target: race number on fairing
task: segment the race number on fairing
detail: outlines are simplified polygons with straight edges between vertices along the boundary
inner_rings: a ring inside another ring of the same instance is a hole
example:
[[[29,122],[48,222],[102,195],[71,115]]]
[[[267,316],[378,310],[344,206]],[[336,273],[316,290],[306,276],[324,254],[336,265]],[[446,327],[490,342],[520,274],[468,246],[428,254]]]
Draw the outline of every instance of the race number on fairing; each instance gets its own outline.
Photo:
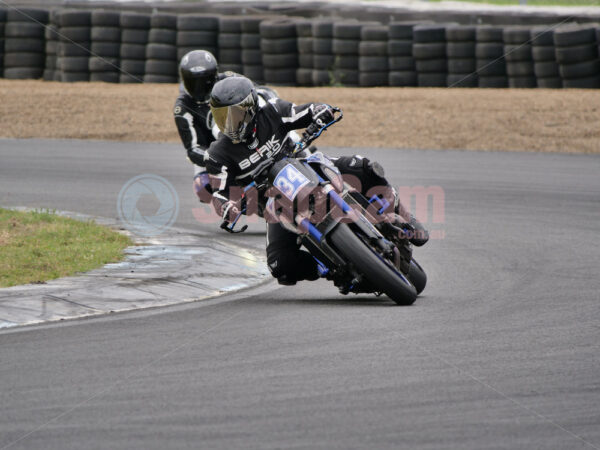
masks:
[[[282,194],[286,196],[290,200],[294,200],[300,190],[310,182],[310,180],[291,164],[288,164],[279,172],[274,181],[274,186],[278,188]]]

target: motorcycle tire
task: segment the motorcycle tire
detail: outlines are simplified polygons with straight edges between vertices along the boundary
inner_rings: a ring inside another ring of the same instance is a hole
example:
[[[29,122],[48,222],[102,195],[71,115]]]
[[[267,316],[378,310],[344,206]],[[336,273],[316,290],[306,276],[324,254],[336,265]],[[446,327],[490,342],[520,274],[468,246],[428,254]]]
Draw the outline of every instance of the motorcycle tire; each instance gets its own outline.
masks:
[[[402,305],[411,305],[416,300],[417,294],[416,288],[411,283],[406,276],[399,272],[390,262],[386,260],[357,236],[354,233],[347,224],[340,223],[331,234],[330,238],[332,243],[338,251],[352,263],[367,279],[372,284],[379,290],[384,293],[397,304]]]
[[[425,272],[418,262],[413,258],[411,261],[409,268],[409,271],[407,275],[410,281],[414,286],[418,295],[423,291],[426,285],[427,281],[427,276]]]

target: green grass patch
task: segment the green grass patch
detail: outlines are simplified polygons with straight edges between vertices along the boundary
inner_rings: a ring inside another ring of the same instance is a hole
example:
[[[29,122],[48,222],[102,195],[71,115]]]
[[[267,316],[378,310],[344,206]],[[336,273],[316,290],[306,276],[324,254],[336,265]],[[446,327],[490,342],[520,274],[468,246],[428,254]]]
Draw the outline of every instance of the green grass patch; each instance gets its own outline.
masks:
[[[526,0],[526,6],[568,6],[575,7],[596,6],[600,6],[600,0],[578,0],[574,1],[564,0]],[[493,4],[494,5],[518,5],[520,4],[519,0],[467,0],[469,1],[461,0],[456,0],[465,3]],[[443,0],[428,0],[432,2],[439,2]]]
[[[47,211],[19,212],[0,208],[0,288],[29,283],[37,283],[90,270],[112,262],[118,262],[124,258],[123,250],[132,243],[128,237],[99,225],[92,221],[83,222],[60,216]]]

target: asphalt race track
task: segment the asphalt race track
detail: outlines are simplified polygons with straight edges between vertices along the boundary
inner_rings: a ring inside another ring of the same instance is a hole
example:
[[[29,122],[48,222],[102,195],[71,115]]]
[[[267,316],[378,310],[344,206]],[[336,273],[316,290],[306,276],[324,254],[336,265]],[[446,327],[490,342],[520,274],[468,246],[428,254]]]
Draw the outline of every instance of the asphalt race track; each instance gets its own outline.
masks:
[[[413,307],[397,307],[383,297],[339,295],[327,282],[300,283],[294,289],[273,284],[217,300],[153,310],[0,331],[0,449],[234,449],[310,448],[495,449],[559,449],[600,448],[600,280],[598,276],[600,216],[600,157],[594,156],[424,151],[362,150],[358,152],[382,162],[395,186],[433,186],[443,193],[443,217],[429,225],[439,236],[415,254],[429,274],[429,285]],[[254,225],[246,235],[229,237],[217,229],[217,224],[197,224],[191,209],[198,207],[191,191],[191,169],[180,146],[72,141],[0,140],[0,205],[43,207],[116,217],[116,196],[129,178],[148,172],[163,176],[175,186],[181,201],[178,225],[191,230],[213,230],[216,238],[240,240],[256,248],[264,245],[261,225]]]

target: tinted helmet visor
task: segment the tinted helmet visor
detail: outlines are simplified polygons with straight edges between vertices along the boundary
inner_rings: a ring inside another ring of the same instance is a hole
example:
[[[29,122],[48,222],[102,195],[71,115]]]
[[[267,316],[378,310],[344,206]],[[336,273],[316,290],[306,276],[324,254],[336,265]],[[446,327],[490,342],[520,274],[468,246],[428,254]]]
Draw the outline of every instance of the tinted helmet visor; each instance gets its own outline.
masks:
[[[222,133],[231,139],[233,143],[238,143],[242,141],[246,133],[248,125],[252,120],[254,116],[255,106],[255,101],[253,95],[251,94],[238,104],[220,107],[211,106],[212,113],[216,124]]]
[[[215,81],[214,76],[200,76],[202,77],[185,76],[182,80],[186,91],[190,95],[197,101],[202,102],[206,102],[209,100],[211,91]]]

